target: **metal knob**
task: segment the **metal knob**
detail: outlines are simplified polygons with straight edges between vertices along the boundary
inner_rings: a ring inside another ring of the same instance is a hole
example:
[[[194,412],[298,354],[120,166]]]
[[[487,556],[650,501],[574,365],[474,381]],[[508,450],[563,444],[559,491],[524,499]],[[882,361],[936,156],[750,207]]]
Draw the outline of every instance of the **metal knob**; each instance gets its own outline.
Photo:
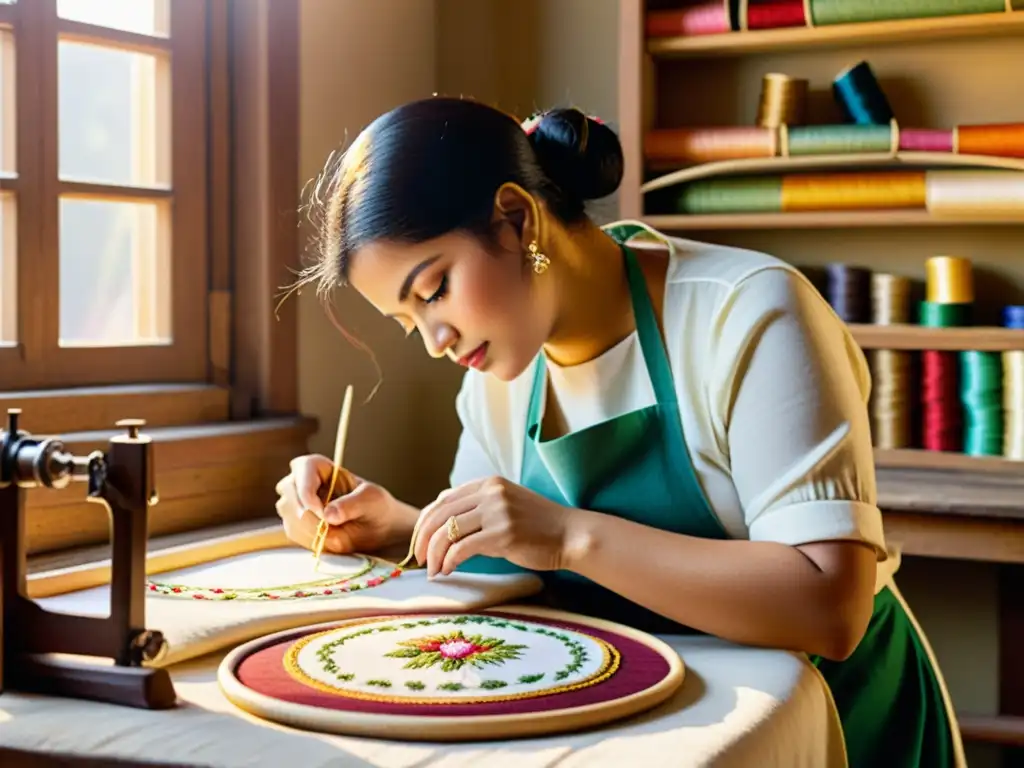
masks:
[[[146,421],[143,419],[123,419],[116,422],[116,427],[127,429],[129,438],[136,439],[139,437],[139,433],[142,427],[146,426]]]
[[[8,408],[7,412],[8,418],[8,426],[7,430],[9,434],[15,435],[18,431],[18,421],[22,411],[20,408]]]

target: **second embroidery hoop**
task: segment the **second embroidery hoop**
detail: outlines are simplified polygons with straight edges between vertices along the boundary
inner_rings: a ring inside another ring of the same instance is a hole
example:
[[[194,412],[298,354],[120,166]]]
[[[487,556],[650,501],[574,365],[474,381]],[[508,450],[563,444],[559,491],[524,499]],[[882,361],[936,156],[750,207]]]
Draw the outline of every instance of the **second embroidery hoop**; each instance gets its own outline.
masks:
[[[375,587],[401,574],[401,570],[382,560],[366,555],[352,555],[362,561],[354,571],[336,575],[326,575],[322,578],[295,583],[269,586],[216,586],[191,584],[177,581],[164,581],[154,578],[147,580],[147,589],[150,594],[171,598],[183,598],[195,600],[222,601],[230,600],[257,601],[289,600],[334,597]]]

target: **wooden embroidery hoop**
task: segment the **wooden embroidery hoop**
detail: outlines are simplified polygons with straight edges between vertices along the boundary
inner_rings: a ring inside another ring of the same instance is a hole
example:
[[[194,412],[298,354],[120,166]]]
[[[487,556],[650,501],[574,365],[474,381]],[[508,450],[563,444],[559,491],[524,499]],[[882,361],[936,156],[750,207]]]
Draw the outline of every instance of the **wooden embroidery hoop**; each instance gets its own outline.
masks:
[[[682,686],[686,668],[676,651],[662,641],[648,634],[617,623],[540,607],[512,605],[492,610],[501,613],[513,613],[542,620],[563,621],[610,632],[642,644],[662,657],[668,665],[668,672],[655,684],[641,691],[613,700],[556,710],[498,715],[443,717],[422,715],[377,714],[329,709],[285,702],[252,690],[240,681],[236,673],[242,661],[262,648],[295,636],[295,630],[275,633],[237,647],[224,658],[218,670],[218,684],[226,698],[245,712],[263,719],[304,730],[351,736],[435,742],[488,741],[575,731],[622,719],[651,709],[667,700]],[[344,626],[346,622],[332,622],[307,628],[310,632]]]

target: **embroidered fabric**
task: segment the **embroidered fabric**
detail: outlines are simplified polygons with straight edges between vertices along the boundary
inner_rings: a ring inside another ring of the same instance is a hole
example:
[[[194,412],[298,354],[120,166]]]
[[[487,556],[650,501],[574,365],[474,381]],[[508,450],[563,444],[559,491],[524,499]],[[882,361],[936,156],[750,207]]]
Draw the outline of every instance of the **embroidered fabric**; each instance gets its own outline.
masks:
[[[343,627],[307,636],[294,643],[284,655],[284,666],[295,680],[319,691],[356,699],[424,704],[451,702],[460,704],[496,702],[562,693],[600,683],[617,673],[621,656],[613,644],[581,631],[526,620],[479,614],[401,617],[350,622]]]
[[[402,574],[402,570],[385,561],[365,555],[345,556],[324,555],[317,566],[313,562],[296,559],[289,551],[265,553],[258,567],[239,567],[242,558],[226,558],[218,567],[202,566],[178,572],[172,579],[162,580],[154,578],[147,581],[147,589],[155,596],[204,600],[288,600],[336,597],[377,586]]]

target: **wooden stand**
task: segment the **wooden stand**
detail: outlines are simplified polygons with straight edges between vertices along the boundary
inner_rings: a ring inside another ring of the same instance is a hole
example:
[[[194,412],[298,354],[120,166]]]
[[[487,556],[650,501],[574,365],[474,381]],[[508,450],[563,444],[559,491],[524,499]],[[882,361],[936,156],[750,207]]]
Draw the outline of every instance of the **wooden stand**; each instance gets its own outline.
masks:
[[[59,440],[36,438],[18,430],[19,409],[9,409],[7,431],[0,430],[0,662],[0,692],[14,690],[85,699],[148,709],[166,709],[175,706],[176,695],[167,670],[142,667],[143,662],[157,659],[167,648],[161,632],[145,629],[145,570],[149,505],[156,503],[151,440],[138,432],[143,423],[137,419],[117,422],[128,434],[112,436],[107,453],[95,452],[84,458],[68,454]],[[112,518],[111,612],[105,619],[46,611],[28,597],[26,579],[25,518],[25,490],[40,487],[61,488],[74,481],[87,483],[87,500],[105,505]],[[113,665],[56,658],[50,654],[67,654],[113,660]]]

